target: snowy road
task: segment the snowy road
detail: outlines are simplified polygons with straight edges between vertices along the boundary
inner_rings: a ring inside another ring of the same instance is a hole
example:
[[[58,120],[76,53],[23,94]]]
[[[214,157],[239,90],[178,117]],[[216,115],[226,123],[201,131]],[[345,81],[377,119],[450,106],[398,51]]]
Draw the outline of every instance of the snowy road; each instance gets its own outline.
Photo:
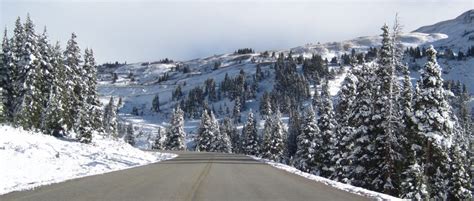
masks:
[[[125,201],[158,200],[162,201],[175,200],[184,201],[199,200],[222,201],[233,200],[237,201],[244,200],[256,201],[261,200],[289,200],[293,201],[302,200],[342,201],[351,200],[368,200],[370,199],[330,187],[320,183],[274,168],[269,165],[256,161],[246,156],[226,154],[186,152],[171,160],[145,166],[93,176],[73,180],[48,186],[43,186],[31,191],[15,192],[0,196],[0,200],[4,201],[11,200],[24,200],[45,201],[66,200],[70,201],[79,200],[102,200]]]

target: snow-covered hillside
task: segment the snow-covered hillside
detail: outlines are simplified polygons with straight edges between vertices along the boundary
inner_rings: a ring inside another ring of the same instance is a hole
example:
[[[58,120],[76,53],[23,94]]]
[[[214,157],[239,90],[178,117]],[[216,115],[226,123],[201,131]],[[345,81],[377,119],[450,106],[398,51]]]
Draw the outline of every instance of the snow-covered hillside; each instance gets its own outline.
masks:
[[[363,36],[350,40],[339,42],[333,42],[321,44],[309,44],[302,46],[292,48],[288,51],[282,51],[287,53],[290,51],[296,54],[302,54],[307,57],[309,57],[313,54],[317,54],[321,55],[325,58],[330,59],[335,56],[340,56],[345,53],[347,54],[351,52],[352,48],[358,52],[362,52],[366,51],[371,47],[380,47],[382,38],[381,36]],[[420,45],[429,44],[436,41],[447,38],[449,37],[445,34],[441,33],[403,33],[400,37],[401,43],[406,47],[415,47]]]
[[[453,19],[445,21],[440,22],[432,25],[420,27],[413,32],[430,33],[442,33],[447,35],[448,37],[442,40],[439,40],[433,43],[434,46],[438,48],[450,48],[456,52],[460,50],[465,51],[470,47],[474,45],[474,8]]]
[[[21,129],[8,126],[0,126],[0,195],[5,193],[33,188],[42,185],[60,182],[66,180],[114,171],[152,163],[173,158],[175,154],[162,153],[156,152],[145,152],[135,148],[122,141],[104,138],[99,135],[95,135],[92,143],[88,144],[80,143],[65,139],[60,139],[44,134],[26,131]]]
[[[231,78],[237,76],[242,69],[245,73],[248,81],[255,75],[257,64],[261,67],[263,72],[268,73],[270,78],[262,81],[259,85],[257,99],[248,100],[246,104],[246,110],[241,113],[243,118],[249,110],[258,111],[259,100],[263,92],[272,90],[274,82],[274,73],[273,64],[277,59],[271,56],[262,56],[264,52],[247,54],[227,54],[217,55],[185,61],[163,63],[157,62],[147,62],[121,65],[99,69],[100,84],[99,89],[103,103],[107,103],[110,96],[122,97],[124,104],[120,106],[119,113],[120,117],[127,122],[133,122],[137,130],[137,146],[143,148],[150,148],[159,128],[166,127],[173,107],[178,103],[172,100],[172,93],[179,84],[182,88],[182,92],[186,95],[189,91],[197,86],[204,87],[205,81],[209,78],[214,79],[218,87],[226,74]],[[440,47],[451,47],[451,44],[462,44],[463,48],[473,46],[474,39],[469,39],[474,33],[468,31],[473,29],[473,9],[454,19],[421,28],[414,32],[401,34],[400,39],[402,44],[406,47],[428,46],[430,44]],[[291,52],[293,57],[297,58],[301,55],[306,58],[310,58],[313,54],[317,54],[329,60],[333,57],[339,57],[344,54],[350,54],[353,49],[357,52],[366,52],[372,47],[381,47],[381,35],[360,37],[350,40],[339,42],[333,42],[321,44],[309,44],[285,50],[268,50],[268,54],[283,54],[287,55]],[[443,77],[448,80],[459,80],[466,84],[471,91],[474,89],[474,68],[474,59],[470,58],[461,61],[441,59],[439,61],[443,70]],[[185,129],[189,137],[188,141],[190,143],[200,121],[186,118]],[[418,59],[414,61],[407,61],[412,69],[412,76],[414,81],[419,78],[419,73],[416,69],[423,65],[426,59]],[[339,74],[330,83],[331,95],[336,95],[340,84],[344,78],[344,74]],[[234,102],[226,99],[210,104],[217,111],[220,107],[232,109]],[[152,101],[155,95],[159,95],[161,112],[155,113],[150,110]],[[134,108],[138,110],[140,114],[135,116],[131,114]],[[111,82],[114,72],[117,76],[117,81]],[[330,65],[329,68],[339,69],[340,65]],[[311,86],[312,93],[320,86]],[[186,73],[175,68],[187,68]],[[168,79],[159,81],[166,74]],[[301,64],[297,68],[301,70]],[[465,29],[468,33],[464,34]]]

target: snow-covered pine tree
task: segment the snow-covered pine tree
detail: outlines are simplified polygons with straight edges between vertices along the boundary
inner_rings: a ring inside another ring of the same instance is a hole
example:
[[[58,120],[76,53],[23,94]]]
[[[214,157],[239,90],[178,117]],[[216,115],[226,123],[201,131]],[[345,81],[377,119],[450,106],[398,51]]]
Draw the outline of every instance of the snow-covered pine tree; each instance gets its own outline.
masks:
[[[184,113],[178,105],[177,108],[174,109],[169,128],[167,130],[166,136],[166,140],[164,144],[166,150],[178,151],[182,151],[186,150],[186,145],[185,140],[186,134],[184,130]]]
[[[212,123],[211,125],[211,129],[214,134],[214,138],[211,145],[211,151],[217,152],[230,153],[231,153],[232,147],[229,136],[228,136],[226,132],[221,132],[222,130],[220,127],[219,123],[215,116],[213,111],[211,111],[210,114],[210,118]]]
[[[271,156],[270,150],[271,148],[271,144],[273,121],[272,123],[273,118],[267,118],[266,120],[265,118],[264,128],[262,132],[263,132],[263,135],[261,153],[262,157],[266,158],[270,158]]]
[[[7,34],[7,29],[5,28],[0,51],[0,88],[5,88],[6,76],[8,71],[7,64],[8,66],[8,61],[10,58],[9,51],[10,51],[8,35]]]
[[[9,121],[15,123],[17,122],[17,115],[21,101],[20,96],[20,92],[23,85],[20,78],[22,74],[21,69],[20,63],[20,59],[22,55],[23,50],[23,46],[25,39],[25,34],[22,22],[21,21],[19,16],[15,22],[15,27],[13,31],[13,36],[9,44],[10,53],[10,57],[7,64],[7,68],[8,68],[6,76],[5,94],[4,93],[5,98],[6,116]]]
[[[415,157],[407,157],[411,161],[406,163],[409,165],[402,175],[403,179],[400,185],[400,197],[404,199],[417,200],[428,200],[429,197],[426,184],[426,178],[424,174],[424,169],[423,165],[419,165]],[[416,155],[414,152],[412,155]]]
[[[228,145],[226,141],[223,137],[220,132],[219,123],[214,114],[213,110],[210,110],[210,114],[211,122],[212,122],[211,127],[212,133],[214,133],[214,139],[212,140],[211,147],[211,151],[216,152],[224,152],[228,153],[230,148],[230,147],[227,146],[230,145],[230,141]]]
[[[291,160],[295,156],[297,149],[297,138],[301,131],[302,117],[301,117],[299,109],[294,109],[290,111],[289,116],[288,131],[287,146],[288,158]]]
[[[159,96],[158,94],[156,95],[155,96],[152,101],[152,104],[151,111],[156,112],[160,112],[160,105]]]
[[[318,115],[319,113],[319,109],[321,106],[321,98],[318,90],[317,89],[316,85],[315,84],[314,93],[312,99],[312,106],[314,110],[315,110]]]
[[[372,119],[374,123],[373,136],[374,134],[374,157],[370,160],[374,161],[367,167],[369,170],[367,177],[371,178],[372,180],[370,189],[392,195],[397,196],[400,182],[398,175],[403,171],[399,168],[402,163],[402,152],[403,148],[400,142],[404,142],[404,136],[396,134],[399,127],[398,123],[400,118],[397,105],[398,95],[394,90],[398,83],[395,71],[395,67],[392,42],[387,24],[382,27],[382,44],[377,61],[377,68],[375,72],[375,93],[373,98],[374,102],[373,108],[374,108]]]
[[[286,158],[285,153],[286,155],[286,149],[285,151],[286,146],[285,141],[286,135],[286,131],[283,126],[283,122],[281,120],[281,114],[278,110],[271,118],[266,120],[265,125],[265,130],[263,144],[262,156],[271,160],[278,162],[283,162]],[[267,120],[269,122],[267,125]]]
[[[354,103],[354,108],[350,114],[349,120],[349,124],[353,126],[354,132],[347,135],[348,142],[349,142],[347,146],[349,150],[352,150],[348,158],[350,166],[345,169],[348,182],[352,185],[361,187],[370,188],[371,186],[372,179],[367,177],[368,169],[373,162],[375,148],[372,143],[375,139],[372,132],[374,125],[372,120],[373,112],[373,85],[374,79],[373,75],[374,71],[374,67],[367,65],[363,65],[361,69],[357,74],[357,87],[356,91],[358,92]]]
[[[262,96],[260,103],[260,115],[265,119],[271,115],[272,113],[272,106],[270,101],[270,97],[269,93],[265,91]]]
[[[163,150],[163,143],[165,139],[165,135],[163,135],[162,131],[162,127],[159,127],[157,131],[157,134],[153,143],[151,149],[159,150]]]
[[[329,93],[328,85],[328,81],[326,79],[322,84],[320,110],[319,108],[320,116],[318,121],[318,125],[320,132],[321,139],[316,138],[317,149],[316,158],[321,164],[321,170],[320,175],[324,177],[329,177],[333,174],[334,170],[334,164],[332,164],[332,158],[336,157],[339,152],[339,148],[336,146],[341,137],[337,136],[336,129],[337,124],[333,107],[332,98]]]
[[[336,132],[340,139],[336,143],[336,147],[338,147],[339,153],[334,156],[331,163],[334,165],[334,172],[330,178],[339,181],[347,182],[347,175],[344,175],[350,167],[349,159],[348,158],[352,151],[349,147],[351,142],[350,141],[350,137],[355,131],[353,126],[349,123],[349,119],[353,109],[357,93],[357,77],[352,73],[351,69],[347,74],[342,84],[341,89],[338,95],[339,102],[336,108],[336,117],[338,124],[336,128]]]
[[[237,96],[235,100],[234,99],[234,104],[232,116],[234,120],[234,123],[241,123],[241,106],[242,108],[241,103],[240,96]]]
[[[239,133],[238,133],[236,128],[232,122],[231,118],[225,117],[220,127],[220,131],[222,135],[227,135],[230,141],[231,146],[232,150],[231,149],[232,153],[241,153],[241,139]]]
[[[215,139],[216,138],[215,134],[212,129],[212,125],[213,123],[206,109],[202,113],[201,121],[196,140],[196,151],[204,152],[208,152],[212,151],[212,147]]]
[[[466,169],[467,154],[465,149],[464,151],[458,143],[451,145],[450,151],[450,155],[451,159],[450,164],[449,178],[450,180],[448,186],[448,200],[472,200],[471,188],[471,184],[472,180],[469,174],[470,169]]]
[[[8,120],[7,116],[8,118],[7,112],[8,108],[5,107],[7,90],[9,87],[7,86],[12,84],[9,82],[9,78],[8,76],[10,69],[11,57],[11,53],[9,39],[7,33],[7,29],[5,28],[0,54],[0,89],[2,90],[0,99],[1,111],[1,118],[0,116],[2,122]]]
[[[321,172],[321,176],[326,177],[330,177],[334,172],[335,164],[332,163],[332,159],[337,157],[339,153],[339,149],[337,146],[342,137],[338,136],[336,131],[337,123],[332,101],[332,97],[329,93],[329,88],[327,79],[322,83],[321,94],[321,108],[319,109],[320,117],[319,115],[318,125],[322,138],[322,140],[316,142],[322,142],[321,147],[321,159],[322,165]]]
[[[116,108],[113,97],[111,97],[108,104],[106,106],[104,111],[103,124],[104,131],[107,135],[115,137],[119,136],[118,135],[118,131],[117,126],[118,128],[118,122],[117,117]]]
[[[45,133],[53,135],[58,136],[60,132],[64,130],[64,117],[66,112],[63,106],[63,102],[68,92],[64,89],[63,85],[65,77],[65,72],[61,48],[58,41],[55,46],[51,50],[51,59],[50,63],[52,67],[51,76],[52,79],[50,84],[49,95],[46,105],[46,110],[43,111],[43,116],[42,129]]]
[[[77,36],[73,32],[70,39],[68,40],[66,48],[64,52],[64,57],[65,73],[66,77],[64,85],[65,86],[65,90],[69,92],[69,94],[65,99],[63,106],[66,111],[64,122],[67,126],[66,130],[72,129],[78,118],[76,118],[79,113],[79,111],[82,107],[82,95],[84,88],[84,84],[81,75],[83,75],[81,65],[80,67],[81,60],[81,56],[80,49],[76,41]]]
[[[46,108],[45,107],[47,104],[50,94],[51,86],[50,86],[53,81],[53,75],[54,71],[52,61],[53,63],[52,52],[53,47],[49,44],[46,27],[45,26],[42,34],[38,36],[38,50],[39,58],[38,56],[39,66],[40,70],[43,76],[43,80],[37,82],[38,88],[41,94],[41,101],[44,108],[41,112],[40,128],[43,129],[43,125],[45,121],[45,116],[44,116]]]
[[[95,59],[94,54],[92,49],[85,49],[84,56],[84,63],[83,67],[85,75],[82,75],[85,82],[85,99],[84,97],[85,102],[88,106],[86,107],[91,107],[92,109],[88,108],[90,113],[88,115],[90,119],[93,130],[100,132],[104,132],[104,130],[101,123],[103,114],[102,106],[100,102],[98,97],[97,86],[97,68]],[[120,105],[120,99],[118,103]],[[116,106],[118,109],[119,105]]]
[[[403,75],[403,80],[400,100],[401,118],[404,126],[398,130],[403,132],[406,139],[406,141],[401,143],[404,150],[404,163],[402,166],[402,171],[400,179],[401,181],[399,189],[400,193],[400,197],[407,199],[420,200],[425,200],[429,198],[426,184],[427,180],[424,171],[424,166],[421,162],[420,157],[418,153],[422,153],[422,146],[423,142],[422,137],[415,132],[414,127],[414,122],[412,121],[413,113],[413,108],[412,104],[413,100],[413,93],[412,84],[410,80],[410,73],[407,65],[402,65]],[[418,85],[416,90],[419,91]]]
[[[88,49],[85,49],[84,58],[84,64],[80,70],[80,77],[81,83],[79,84],[81,92],[80,91],[81,98],[79,99],[80,103],[77,107],[80,114],[79,118],[76,123],[78,128],[79,138],[81,142],[90,142],[92,138],[92,130],[100,130],[100,118],[101,114],[100,105],[97,95],[96,88],[96,79],[95,60],[93,56],[93,52]]]
[[[459,134],[462,135],[458,137],[458,141],[460,141],[461,149],[465,150],[469,150],[470,145],[472,137],[472,130],[473,124],[472,120],[470,103],[471,99],[471,95],[469,93],[465,84],[463,84],[462,90],[460,95],[458,99],[459,108],[458,113],[458,118],[461,129]],[[471,162],[470,160],[467,165],[470,166]]]
[[[414,114],[412,120],[414,123],[415,134],[423,137],[423,148],[422,161],[426,168],[425,173],[427,177],[427,187],[430,197],[434,199],[446,199],[448,189],[446,187],[450,180],[449,176],[450,166],[449,148],[452,142],[455,122],[451,119],[451,108],[448,102],[447,93],[443,87],[443,80],[441,76],[441,69],[436,60],[436,50],[431,46],[426,51],[428,60],[424,67],[419,84],[419,88],[415,97]]]
[[[41,56],[38,47],[38,35],[35,33],[34,24],[28,15],[24,25],[24,37],[22,49],[17,66],[19,69],[20,74],[18,82],[20,89],[18,100],[20,104],[16,114],[17,116],[17,123],[26,129],[36,129],[40,128],[42,111],[46,97],[41,92],[41,82],[45,81],[44,78],[44,74],[41,68],[39,60]]]
[[[130,123],[127,125],[127,129],[126,134],[124,139],[126,143],[130,144],[130,145],[134,146],[136,141],[135,140],[134,128],[132,123]]]
[[[92,119],[90,118],[90,114],[94,112],[94,109],[92,105],[90,105],[86,104],[79,111],[78,120],[77,119],[78,124],[76,129],[75,127],[75,129],[77,133],[77,138],[80,142],[84,143],[88,143],[92,142],[93,134]]]
[[[0,101],[0,123],[3,123],[5,120],[5,111],[3,101]],[[3,88],[0,88],[0,100],[3,100]]]
[[[402,111],[402,119],[405,125],[406,129],[405,133],[409,133],[410,131],[409,129],[412,127],[408,124],[410,124],[410,120],[413,114],[413,108],[412,104],[413,100],[413,93],[412,84],[410,80],[410,73],[407,65],[403,65],[403,88],[400,99]],[[406,137],[409,138],[409,136]]]
[[[247,121],[243,128],[242,133],[243,139],[242,150],[244,154],[249,155],[256,155],[260,154],[259,139],[256,126],[256,120],[254,119],[254,115],[252,111],[250,111],[247,117]]]
[[[316,147],[315,138],[321,134],[318,127],[315,113],[312,106],[308,106],[305,110],[304,120],[302,124],[301,134],[298,135],[297,140],[297,150],[293,162],[292,162],[296,168],[302,171],[310,173],[316,173],[320,170],[316,166],[315,160],[316,154]]]

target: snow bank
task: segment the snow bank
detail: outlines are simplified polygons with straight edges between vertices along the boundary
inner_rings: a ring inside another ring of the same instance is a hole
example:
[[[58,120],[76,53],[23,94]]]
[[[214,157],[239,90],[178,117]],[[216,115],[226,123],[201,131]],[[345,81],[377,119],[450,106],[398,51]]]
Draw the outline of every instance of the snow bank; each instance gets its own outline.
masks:
[[[403,199],[398,198],[388,195],[368,190],[363,188],[357,187],[351,185],[338,182],[325,178],[311,174],[303,172],[293,167],[266,159],[264,159],[254,156],[249,156],[258,161],[264,162],[276,168],[281,169],[286,171],[306,178],[312,180],[319,182],[332,187],[352,193],[359,195],[365,196],[376,200],[393,201],[398,201]]]
[[[177,156],[177,154],[144,152],[129,145],[122,141],[96,137],[91,144],[86,144],[65,140],[61,140],[44,134],[31,132],[16,128],[0,125],[0,195],[15,191],[30,189],[42,185],[60,182],[66,180],[98,174],[144,165],[173,158]]]

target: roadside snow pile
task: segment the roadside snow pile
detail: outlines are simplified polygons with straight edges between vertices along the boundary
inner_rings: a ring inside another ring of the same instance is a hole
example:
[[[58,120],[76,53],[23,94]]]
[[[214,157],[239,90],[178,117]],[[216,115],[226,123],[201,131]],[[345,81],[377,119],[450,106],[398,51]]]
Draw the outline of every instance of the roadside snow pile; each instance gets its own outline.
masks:
[[[273,160],[264,159],[254,156],[249,156],[254,159],[268,164],[276,168],[281,169],[294,174],[310,179],[341,190],[359,195],[368,197],[376,200],[391,201],[399,201],[404,200],[399,198],[369,190],[363,188],[357,187],[351,185],[338,182],[325,178],[311,174],[303,172],[293,167],[283,164],[272,161]]]
[[[122,141],[96,137],[91,144],[84,144],[67,140],[61,140],[54,137],[39,133],[31,132],[9,126],[0,126],[0,195],[15,191],[30,189],[39,186],[87,176],[119,170],[152,163],[173,158],[177,156],[176,154],[162,153],[151,153],[142,151],[131,146]]]

